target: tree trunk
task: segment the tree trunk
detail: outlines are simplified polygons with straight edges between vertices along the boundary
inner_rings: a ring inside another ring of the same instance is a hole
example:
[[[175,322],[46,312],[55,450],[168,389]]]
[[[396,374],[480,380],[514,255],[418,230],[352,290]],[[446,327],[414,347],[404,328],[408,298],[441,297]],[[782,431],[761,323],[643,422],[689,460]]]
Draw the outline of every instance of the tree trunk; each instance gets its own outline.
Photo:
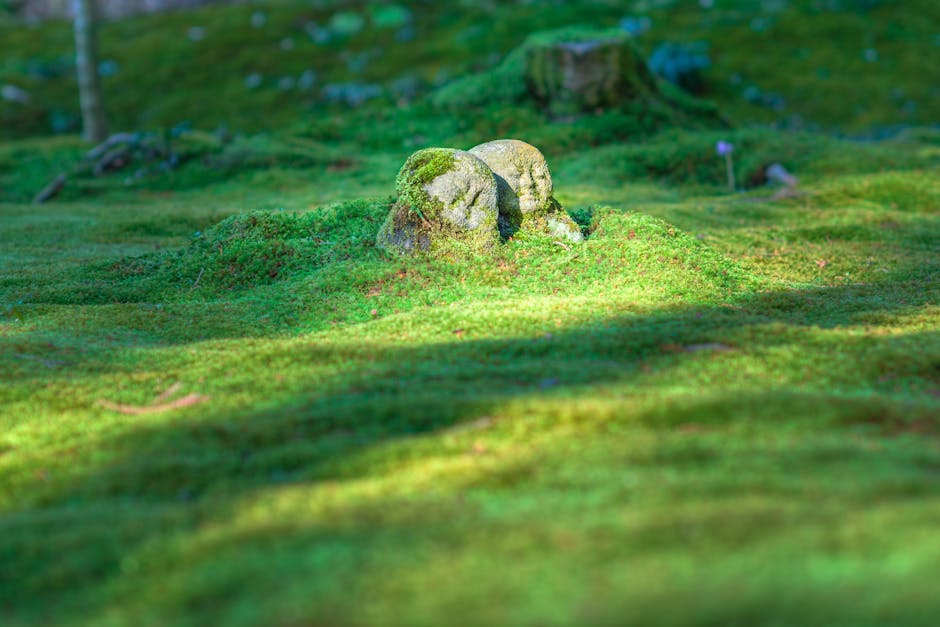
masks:
[[[90,142],[99,143],[105,140],[108,133],[98,70],[98,59],[96,25],[96,11],[95,0],[72,0],[76,49],[76,65],[83,124],[83,138]]]

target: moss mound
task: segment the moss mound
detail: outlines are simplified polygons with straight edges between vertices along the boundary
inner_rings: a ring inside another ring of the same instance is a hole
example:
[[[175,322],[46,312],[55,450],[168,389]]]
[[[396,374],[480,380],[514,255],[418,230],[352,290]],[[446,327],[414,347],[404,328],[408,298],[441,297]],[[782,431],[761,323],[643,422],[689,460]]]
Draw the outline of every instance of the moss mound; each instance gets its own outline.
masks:
[[[597,207],[592,209],[588,229],[592,233],[587,243],[588,257],[595,266],[612,269],[598,273],[597,280],[601,289],[617,275],[628,276],[633,288],[649,293],[709,300],[726,298],[743,289],[752,289],[760,285],[760,281],[739,263],[669,222],[640,212],[618,210],[610,207]],[[587,220],[582,212],[578,217],[582,222]]]
[[[212,290],[228,290],[255,287],[312,271],[329,264],[366,256],[373,247],[374,227],[389,204],[383,201],[366,199],[354,201],[300,214],[278,211],[259,211],[236,215],[224,220],[203,233],[196,233],[190,244],[183,249],[128,259],[108,268],[111,272],[116,271],[124,278],[123,286],[138,294],[142,291],[162,291],[183,292],[201,288]]]

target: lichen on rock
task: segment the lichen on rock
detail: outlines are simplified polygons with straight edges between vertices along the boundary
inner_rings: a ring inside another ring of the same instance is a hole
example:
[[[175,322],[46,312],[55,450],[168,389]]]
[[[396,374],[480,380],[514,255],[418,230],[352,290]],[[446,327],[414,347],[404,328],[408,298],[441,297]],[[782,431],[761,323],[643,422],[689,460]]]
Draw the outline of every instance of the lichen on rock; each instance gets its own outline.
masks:
[[[546,160],[537,148],[521,140],[505,139],[480,144],[468,152],[478,157],[494,172],[498,189],[499,207],[499,228],[504,237],[509,236],[520,230],[546,233],[575,242],[583,240],[580,229],[554,198],[552,177]]]
[[[445,148],[429,148],[414,153],[406,162],[399,173],[396,182],[398,197],[377,237],[377,244],[380,248],[404,254],[411,254],[421,251],[435,253],[458,248],[477,253],[491,249],[498,241],[497,219],[498,215],[497,184],[493,172],[477,157],[467,152]]]

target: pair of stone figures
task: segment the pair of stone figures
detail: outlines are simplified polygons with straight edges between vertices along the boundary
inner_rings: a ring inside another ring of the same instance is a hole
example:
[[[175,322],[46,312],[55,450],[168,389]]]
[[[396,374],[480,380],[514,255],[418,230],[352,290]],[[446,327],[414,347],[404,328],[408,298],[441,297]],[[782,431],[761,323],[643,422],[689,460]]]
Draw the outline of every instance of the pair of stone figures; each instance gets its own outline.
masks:
[[[391,210],[377,237],[377,245],[381,248],[407,254],[418,252],[457,251],[468,248],[474,252],[484,252],[519,231],[544,234],[574,242],[582,241],[581,230],[553,197],[553,184],[546,160],[537,148],[519,140],[498,140],[482,144],[466,151],[443,148],[429,148],[414,153],[403,166],[396,181],[398,200]]]

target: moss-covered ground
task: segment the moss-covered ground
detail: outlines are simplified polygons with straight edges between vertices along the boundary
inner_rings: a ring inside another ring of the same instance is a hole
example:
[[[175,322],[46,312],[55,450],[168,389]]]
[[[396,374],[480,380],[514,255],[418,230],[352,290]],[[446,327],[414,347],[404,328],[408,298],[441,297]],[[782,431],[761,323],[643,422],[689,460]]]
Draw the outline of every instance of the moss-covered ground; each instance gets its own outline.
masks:
[[[74,135],[6,125],[0,149],[0,625],[30,625],[731,625],[934,626],[940,611],[940,141],[934,99],[937,10],[933,2],[845,2],[721,4],[709,14],[696,3],[647,3],[655,27],[644,37],[692,40],[714,36],[711,95],[736,123],[733,129],[664,128],[615,113],[554,122],[522,106],[451,113],[433,109],[420,94],[410,106],[378,100],[358,109],[281,102],[279,93],[245,90],[242,74],[225,78],[220,62],[289,63],[252,50],[252,36],[293,60],[277,43],[300,15],[328,24],[330,6],[267,5],[266,29],[249,27],[250,5],[169,14],[106,26],[105,51],[127,33],[137,38],[112,53],[131,67],[153,57],[152,72],[118,74],[108,89],[119,129],[155,129],[188,118],[201,130],[227,123],[237,137],[224,145],[211,133],[186,133],[178,140],[196,155],[169,173],[74,175],[59,198],[40,206],[27,203],[57,173],[73,169],[86,149]],[[532,236],[515,237],[487,256],[464,260],[389,257],[374,246],[401,165],[411,151],[431,144],[463,148],[507,135],[542,147],[554,173],[556,196],[589,234],[580,246]],[[505,52],[524,38],[528,27],[623,17],[613,4],[456,3],[412,5],[419,37],[369,66],[375,77],[480,67],[481,51]],[[758,75],[812,126],[798,131],[753,125],[788,116],[743,101],[719,79],[733,72]],[[777,160],[801,178],[797,194],[757,186],[730,194],[717,140],[731,141],[740,182]],[[3,29],[3,66],[67,43],[64,25]],[[833,84],[806,74],[812,57],[747,53],[749,39],[832,54],[856,46],[841,62],[827,61]],[[212,29],[230,22],[227,51],[204,44],[206,56],[158,42],[201,23]],[[499,14],[462,47],[460,37],[490,5]],[[52,82],[35,92],[66,103],[66,85]],[[891,92],[898,87],[919,105],[897,111]],[[202,109],[189,108],[205,87],[218,97]],[[877,63],[862,57],[866,47],[880,50]],[[769,20],[772,38],[755,26],[756,19]]]

